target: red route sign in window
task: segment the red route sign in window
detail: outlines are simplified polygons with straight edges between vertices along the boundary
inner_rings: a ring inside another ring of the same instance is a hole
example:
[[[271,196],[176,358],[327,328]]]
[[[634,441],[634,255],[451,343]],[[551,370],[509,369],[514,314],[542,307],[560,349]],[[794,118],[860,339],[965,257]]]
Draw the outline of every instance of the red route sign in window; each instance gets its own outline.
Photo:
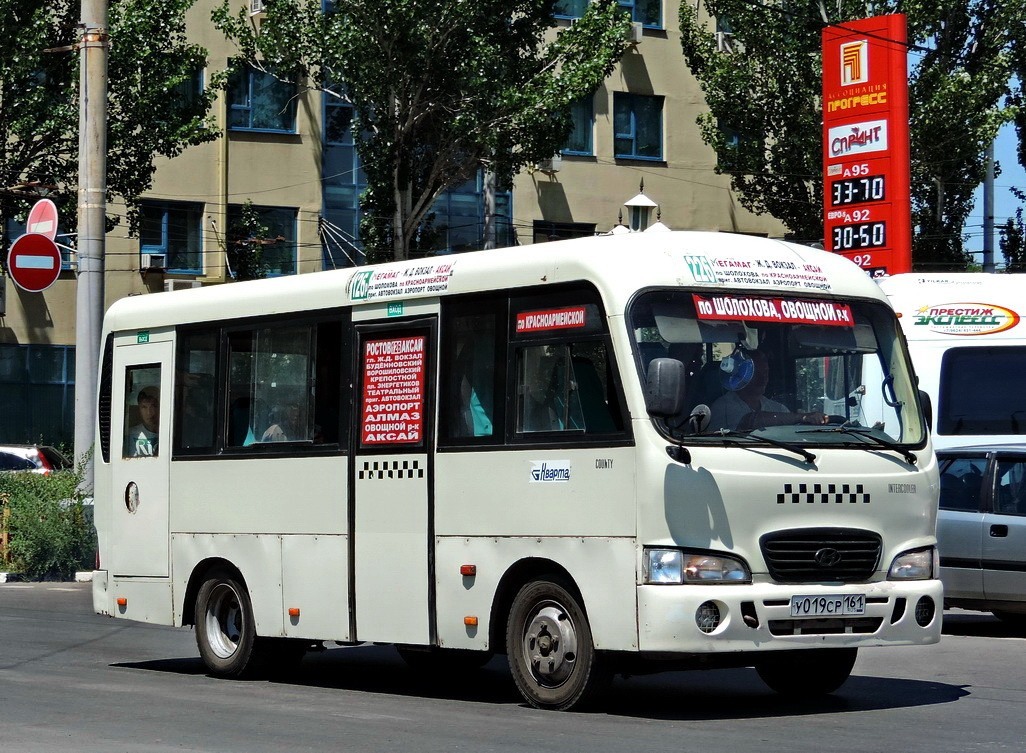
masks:
[[[425,353],[426,339],[423,335],[400,338],[369,340],[364,343],[363,388],[361,443],[365,445],[394,444],[418,444],[423,442],[426,362]]]
[[[875,276],[911,271],[911,233],[908,116],[906,19],[901,13],[849,21],[822,29],[822,68],[824,164],[824,245],[827,250],[842,254]]]
[[[855,325],[850,305],[831,301],[753,297],[742,297],[725,295],[705,297],[693,293],[693,298],[698,318],[708,320],[752,321],[809,324],[850,327]]]
[[[516,332],[521,334],[555,330],[581,328],[586,325],[586,310],[584,306],[575,306],[566,308],[520,312],[516,316]]]

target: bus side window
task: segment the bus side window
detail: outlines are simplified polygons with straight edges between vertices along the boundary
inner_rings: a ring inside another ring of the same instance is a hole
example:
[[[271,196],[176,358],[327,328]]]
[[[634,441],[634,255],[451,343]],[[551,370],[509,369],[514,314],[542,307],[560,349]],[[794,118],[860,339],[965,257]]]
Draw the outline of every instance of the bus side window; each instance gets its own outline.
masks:
[[[159,365],[130,367],[126,370],[125,385],[123,458],[143,457],[157,457],[160,450],[159,426],[160,422],[160,391],[161,375]]]
[[[175,451],[183,450],[195,452],[202,450],[212,451],[215,445],[216,368],[219,333],[216,329],[182,333],[179,338],[178,359],[179,366],[175,375],[175,394],[174,439]]]
[[[440,432],[443,440],[455,440],[460,444],[492,444],[503,441],[504,431],[499,382],[505,375],[505,362],[498,364],[497,339],[500,333],[499,307],[492,301],[455,301],[447,304],[444,331],[443,357],[440,364],[442,403],[440,414]]]
[[[518,409],[517,431],[521,433],[547,432],[583,429],[583,420],[576,394],[569,389],[569,348],[564,345],[539,345],[520,348],[518,355],[517,379]]]

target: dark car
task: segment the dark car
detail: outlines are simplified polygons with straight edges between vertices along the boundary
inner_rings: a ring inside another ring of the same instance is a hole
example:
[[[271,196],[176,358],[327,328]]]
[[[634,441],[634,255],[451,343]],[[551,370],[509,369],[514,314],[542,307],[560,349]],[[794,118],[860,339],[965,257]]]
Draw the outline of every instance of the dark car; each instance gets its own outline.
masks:
[[[27,471],[42,474],[48,474],[54,471],[67,469],[71,467],[71,462],[53,447],[32,445],[0,445],[0,471]]]
[[[1026,444],[949,448],[937,451],[940,473],[940,506],[937,532],[946,606],[992,612],[1001,619],[1026,628]]]

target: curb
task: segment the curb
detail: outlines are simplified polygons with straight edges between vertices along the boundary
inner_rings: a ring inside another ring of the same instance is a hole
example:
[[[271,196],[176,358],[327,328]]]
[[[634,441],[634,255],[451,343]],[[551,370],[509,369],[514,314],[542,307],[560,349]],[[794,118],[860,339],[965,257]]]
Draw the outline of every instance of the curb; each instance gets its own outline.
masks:
[[[93,581],[93,571],[79,571],[74,574],[73,582],[80,583],[85,583]],[[11,582],[16,582],[21,580],[17,573],[0,572],[0,584]]]

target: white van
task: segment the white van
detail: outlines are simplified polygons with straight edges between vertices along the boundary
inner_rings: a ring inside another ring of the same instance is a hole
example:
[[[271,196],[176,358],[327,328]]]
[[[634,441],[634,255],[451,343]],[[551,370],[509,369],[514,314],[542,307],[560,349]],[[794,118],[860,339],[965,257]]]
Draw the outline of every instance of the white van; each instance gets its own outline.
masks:
[[[1026,307],[1026,275],[970,273],[927,274],[911,273],[880,279],[880,287],[889,297],[906,336],[920,388],[931,397],[933,412],[933,437],[935,449],[972,444],[1005,444],[1026,441],[1026,325],[1020,322]]]
[[[792,696],[832,692],[848,678],[860,648],[936,644],[942,631],[935,526],[938,472],[899,326],[880,288],[850,261],[812,248],[724,233],[665,233],[587,238],[121,299],[107,311],[98,395],[96,514],[101,566],[93,575],[94,608],[114,618],[195,627],[198,649],[211,673],[239,677],[262,664],[290,664],[324,643],[394,643],[406,660],[444,676],[504,653],[524,699],[539,708],[570,709],[593,699],[613,674],[662,667],[754,666],[770,687]],[[862,407],[857,396],[885,394],[885,404]]]

